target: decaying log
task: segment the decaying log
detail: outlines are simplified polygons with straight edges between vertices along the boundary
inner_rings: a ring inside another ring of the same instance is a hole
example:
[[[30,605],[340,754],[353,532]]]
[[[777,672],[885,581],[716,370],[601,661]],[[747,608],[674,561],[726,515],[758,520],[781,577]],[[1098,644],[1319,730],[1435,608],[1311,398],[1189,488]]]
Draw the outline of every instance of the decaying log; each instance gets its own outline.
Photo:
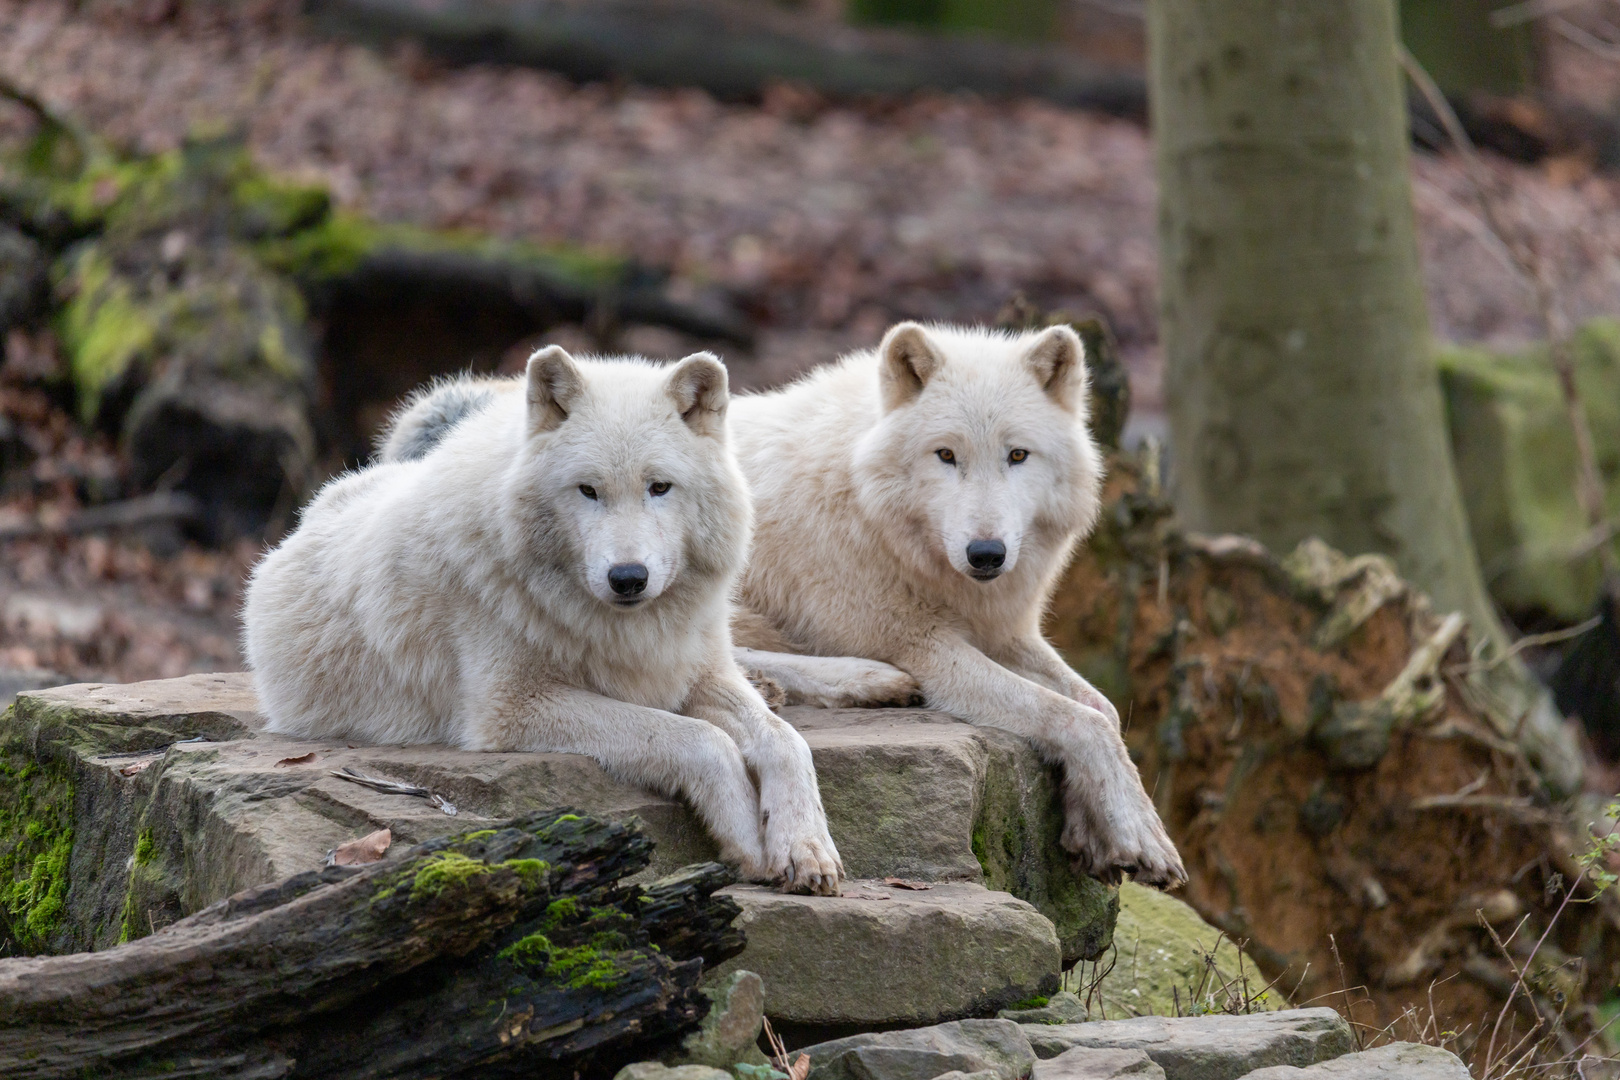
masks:
[[[454,62],[496,62],[548,68],[580,80],[625,79],[653,85],[700,87],[724,99],[754,99],[772,82],[791,82],[839,97],[905,94],[924,90],[967,91],[993,97],[1030,96],[1119,115],[1146,116],[1145,84],[1140,72],[1107,68],[1056,47],[1019,45],[977,38],[937,36],[828,26],[775,5],[729,0],[528,0],[307,0],[306,10],[319,29],[377,43],[408,37],[433,54]]]
[[[619,883],[648,864],[652,844],[634,827],[549,810],[516,819],[503,827],[434,840],[394,859],[361,868],[331,867],[236,895],[149,936],[104,952],[0,961],[0,1075],[17,1080],[94,1076],[158,1076],[367,1078],[550,1076],[598,1075],[695,1026],[708,1008],[695,986],[704,963],[717,963],[742,949],[735,902],[710,895],[732,878],[718,863],[695,866],[644,888]]]

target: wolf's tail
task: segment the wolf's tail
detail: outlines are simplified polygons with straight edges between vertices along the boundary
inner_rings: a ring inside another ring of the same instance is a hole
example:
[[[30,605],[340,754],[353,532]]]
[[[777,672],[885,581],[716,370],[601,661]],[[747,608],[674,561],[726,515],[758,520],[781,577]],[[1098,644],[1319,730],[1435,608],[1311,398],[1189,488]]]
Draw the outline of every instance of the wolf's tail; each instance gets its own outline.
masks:
[[[423,457],[439,443],[445,434],[467,417],[480,411],[495,398],[497,382],[493,379],[465,375],[439,380],[413,392],[393,415],[378,436],[376,444],[376,459],[381,462],[409,461]]]

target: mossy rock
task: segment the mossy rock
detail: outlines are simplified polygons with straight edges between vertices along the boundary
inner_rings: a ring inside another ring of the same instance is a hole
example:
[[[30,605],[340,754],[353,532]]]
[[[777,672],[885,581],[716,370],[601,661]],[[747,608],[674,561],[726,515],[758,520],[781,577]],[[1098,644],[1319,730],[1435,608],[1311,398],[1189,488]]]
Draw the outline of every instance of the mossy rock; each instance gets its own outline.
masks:
[[[14,952],[34,953],[47,950],[60,939],[66,922],[69,867],[74,838],[74,788],[71,770],[61,755],[36,755],[10,724],[10,709],[0,716],[0,940]]]
[[[1270,1011],[1288,1006],[1285,997],[1275,989],[1262,993],[1267,982],[1252,959],[1242,955],[1236,944],[1174,896],[1127,882],[1120,890],[1120,907],[1110,956],[1098,963],[1106,974],[1093,984],[1090,964],[1069,975],[1072,990],[1091,1001],[1091,1019],[1118,1019],[1137,1016],[1183,1016],[1225,1012],[1233,995],[1250,1010]]]
[[[1509,611],[1539,610],[1572,622],[1587,617],[1599,596],[1601,572],[1596,554],[1579,552],[1589,527],[1575,497],[1577,461],[1573,437],[1558,383],[1544,346],[1507,354],[1472,348],[1448,347],[1440,351],[1439,362],[1456,468],[1478,554],[1494,598]],[[1583,326],[1573,340],[1577,384],[1590,422],[1598,463],[1609,490],[1608,514],[1620,513],[1620,321],[1600,318]]]

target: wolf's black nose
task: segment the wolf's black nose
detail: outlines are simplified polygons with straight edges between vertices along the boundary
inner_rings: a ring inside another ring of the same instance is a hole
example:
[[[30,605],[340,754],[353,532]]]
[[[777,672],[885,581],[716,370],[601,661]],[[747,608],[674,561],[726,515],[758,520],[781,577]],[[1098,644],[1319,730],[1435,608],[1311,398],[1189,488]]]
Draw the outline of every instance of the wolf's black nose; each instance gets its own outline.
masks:
[[[1004,543],[999,540],[975,540],[968,544],[966,550],[968,562],[973,569],[983,571],[996,570],[1001,568],[1005,560],[1006,550]]]
[[[612,565],[608,572],[608,582],[613,592],[621,596],[637,596],[644,591],[648,582],[648,572],[646,567],[640,563]]]

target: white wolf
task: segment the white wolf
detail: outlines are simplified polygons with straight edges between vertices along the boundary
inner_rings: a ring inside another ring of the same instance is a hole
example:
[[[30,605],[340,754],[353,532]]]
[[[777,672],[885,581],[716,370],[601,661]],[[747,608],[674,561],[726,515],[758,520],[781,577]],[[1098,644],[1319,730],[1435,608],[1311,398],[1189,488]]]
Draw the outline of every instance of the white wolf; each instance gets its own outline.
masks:
[[[472,750],[582,752],[628,781],[686,796],[720,845],[721,853],[748,877],[836,895],[843,870],[827,828],[809,749],[800,735],[772,713],[732,659],[729,598],[746,555],[751,522],[747,488],[726,442],[726,369],[708,353],[665,367],[634,361],[575,361],[559,347],[535,353],[523,378],[451,382],[417,398],[397,422],[381,463],[334,480],[305,510],[298,529],[260,562],[249,585],[244,613],[246,651],[270,730],[302,736],[398,743],[444,742]]]
[[[877,350],[855,353],[775,393],[737,398],[730,413],[733,441],[755,499],[756,529],[735,626],[743,666],[777,680],[793,699],[838,699],[840,682],[855,677],[861,683],[849,696],[902,696],[914,678],[930,706],[1023,736],[1066,771],[1064,844],[1085,871],[1112,881],[1122,872],[1158,886],[1185,880],[1185,871],[1126,751],[1115,707],[1063,661],[1039,630],[1044,607],[1077,539],[1089,532],[1098,513],[1102,464],[1087,427],[1087,376],[1080,339],[1066,327],[1019,335],[909,323],[892,327]],[[851,672],[849,659],[853,656],[894,666]]]

